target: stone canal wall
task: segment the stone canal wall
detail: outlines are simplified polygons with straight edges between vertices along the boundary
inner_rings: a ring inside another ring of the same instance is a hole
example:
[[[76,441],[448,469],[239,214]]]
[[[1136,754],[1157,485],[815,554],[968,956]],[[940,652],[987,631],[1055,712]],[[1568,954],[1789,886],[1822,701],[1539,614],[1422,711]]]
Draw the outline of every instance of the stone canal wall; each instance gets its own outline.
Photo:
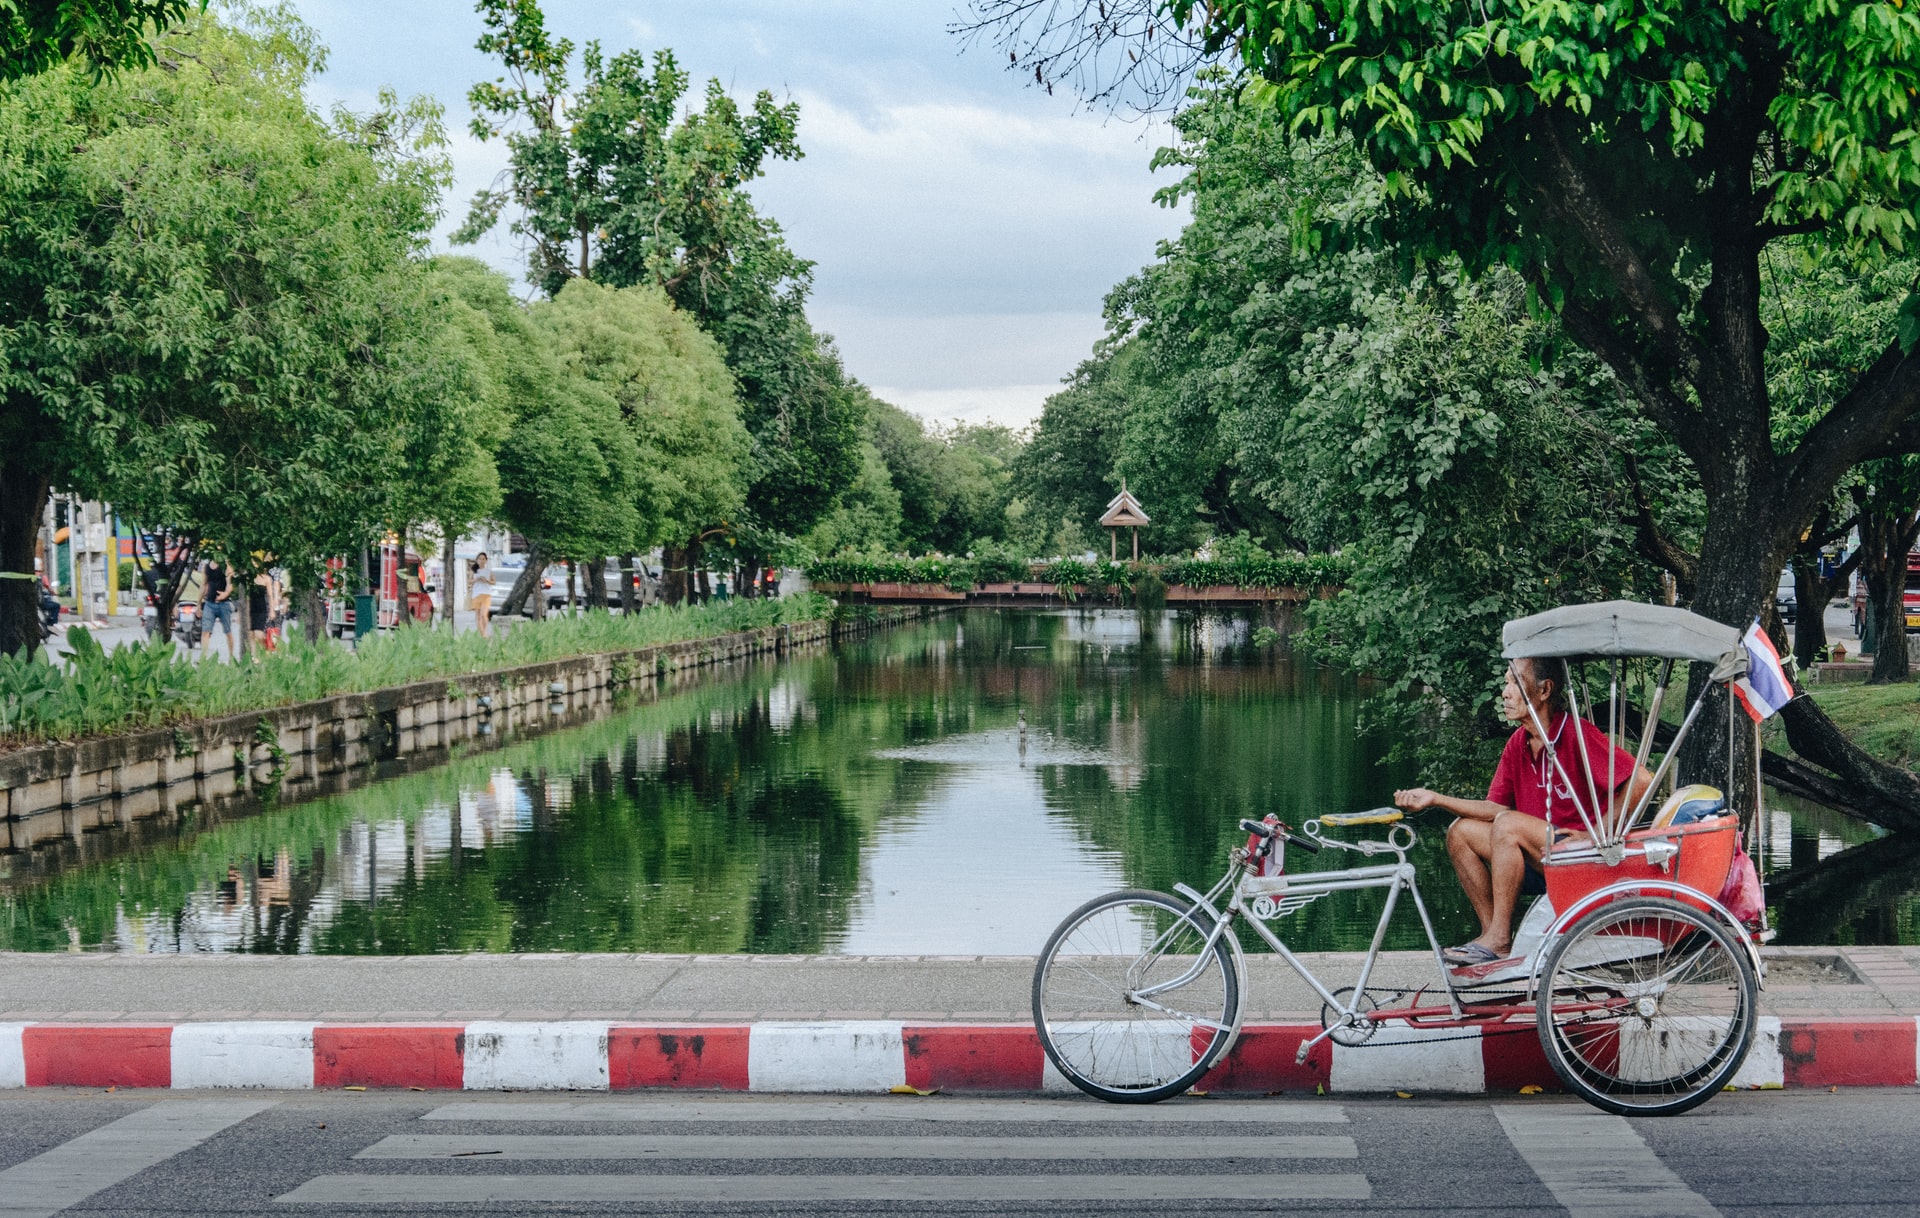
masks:
[[[389,762],[443,761],[452,745],[517,737],[591,720],[623,689],[662,691],[705,669],[729,662],[822,646],[841,634],[927,615],[936,610],[903,606],[874,611],[864,621],[795,623],[707,638],[445,678],[117,735],[35,745],[0,755],[0,850],[18,850],[173,813],[184,805],[246,798],[268,785],[301,799],[345,790]]]

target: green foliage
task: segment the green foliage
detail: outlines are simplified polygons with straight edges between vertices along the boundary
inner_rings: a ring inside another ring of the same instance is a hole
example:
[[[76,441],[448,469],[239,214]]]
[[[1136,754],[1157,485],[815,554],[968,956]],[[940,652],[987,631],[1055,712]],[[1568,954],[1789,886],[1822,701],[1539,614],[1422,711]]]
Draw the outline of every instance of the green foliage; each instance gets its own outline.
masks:
[[[512,184],[506,193],[482,191],[456,241],[476,241],[512,205],[514,231],[530,240],[534,280],[553,297],[574,277],[619,287],[656,286],[718,341],[738,385],[752,447],[746,501],[761,531],[798,536],[824,515],[860,472],[864,398],[849,385],[832,346],[809,326],[804,311],[812,265],[790,251],[777,224],[757,212],[746,190],[770,159],[798,159],[797,103],[777,104],[765,90],[743,109],[715,79],[707,85],[699,111],[681,107],[692,81],[669,51],[604,55],[596,42],[582,48],[579,86],[572,85],[573,43],[551,37],[535,0],[485,0],[478,6],[486,27],[478,49],[499,59],[507,74],[470,91],[477,139],[505,138]],[[726,517],[722,512],[697,519],[681,536],[690,539]]]
[[[157,66],[98,82],[67,66],[0,90],[0,327],[8,336],[0,435],[10,467],[114,502],[126,516],[197,535],[246,570],[267,554],[296,569],[351,549],[398,521],[403,489],[437,466],[432,451],[449,432],[447,378],[415,257],[432,225],[447,171],[436,106],[381,97],[382,111],[363,120],[341,113],[332,126],[310,110],[301,92],[322,56],[310,30],[276,9],[241,11],[238,27],[196,17],[156,40]]]
[[[745,467],[750,446],[732,381],[717,344],[656,288],[645,286],[611,289],[583,279],[568,282],[552,300],[534,307],[531,315],[566,369],[611,398],[633,439],[636,486],[627,493],[633,513],[630,537],[595,554],[567,554],[571,557],[592,557],[684,538],[702,526],[737,516],[743,504]],[[610,503],[597,512],[603,528],[619,511]],[[606,487],[608,498],[620,495],[619,487]]]
[[[0,737],[11,743],[29,739],[70,738],[271,707],[428,680],[441,680],[576,656],[622,651],[828,617],[833,605],[823,596],[805,595],[774,600],[737,600],[690,607],[655,606],[629,615],[578,615],[517,624],[490,640],[475,634],[413,628],[371,636],[355,652],[326,641],[313,645],[292,637],[278,649],[235,664],[187,661],[164,638],[103,651],[82,627],[67,632],[74,653],[66,666],[26,656],[0,656]]]
[[[1340,558],[1327,556],[1244,556],[1230,560],[1177,558],[1140,563],[1064,558],[1039,563],[1011,558],[1009,551],[989,550],[968,558],[842,555],[810,562],[806,572],[810,582],[855,585],[879,582],[938,584],[964,590],[988,583],[1019,582],[1130,588],[1143,573],[1152,573],[1165,583],[1204,586],[1317,589],[1337,586],[1348,578],[1348,567]]]
[[[46,71],[65,59],[73,59],[97,77],[150,66],[154,61],[154,47],[148,39],[149,30],[162,30],[206,5],[206,0],[22,0],[0,6],[0,82]]]

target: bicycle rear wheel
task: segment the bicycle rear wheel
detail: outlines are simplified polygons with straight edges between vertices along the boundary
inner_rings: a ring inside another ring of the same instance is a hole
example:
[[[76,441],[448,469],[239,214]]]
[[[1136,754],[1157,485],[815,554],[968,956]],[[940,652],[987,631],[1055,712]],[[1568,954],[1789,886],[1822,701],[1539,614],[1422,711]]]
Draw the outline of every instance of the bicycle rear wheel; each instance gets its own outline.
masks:
[[[1547,1057],[1567,1087],[1598,1108],[1624,1115],[1672,1115],[1699,1105],[1723,1087],[1747,1057],[1757,1026],[1757,977],[1747,950],[1715,916],[1664,896],[1617,899],[1585,915],[1552,945],[1543,962],[1537,994],[1539,1035]]]
[[[1230,946],[1224,936],[1206,949],[1213,922],[1211,915],[1173,896],[1146,890],[1123,890],[1093,899],[1072,913],[1051,936],[1037,962],[1032,991],[1035,1025],[1046,1054],[1063,1076],[1087,1094],[1114,1102],[1151,1102],[1183,1093],[1199,1080],[1228,1044],[1237,1025],[1241,997]]]

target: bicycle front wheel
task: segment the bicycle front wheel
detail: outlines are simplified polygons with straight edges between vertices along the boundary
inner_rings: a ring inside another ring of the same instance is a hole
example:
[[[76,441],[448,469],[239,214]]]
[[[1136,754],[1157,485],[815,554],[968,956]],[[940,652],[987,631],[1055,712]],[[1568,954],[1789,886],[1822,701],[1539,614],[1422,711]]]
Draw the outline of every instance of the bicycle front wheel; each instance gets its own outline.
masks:
[[[1543,962],[1537,997],[1539,1032],[1545,1054],[1568,1088],[1603,1110],[1625,1115],[1672,1115],[1706,1101],[1735,1075],[1750,1049],[1757,1025],[1758,980],[1746,949],[1718,919],[1681,901],[1658,897],[1615,899],[1583,917],[1552,946]]]
[[[1146,890],[1123,890],[1093,899],[1072,913],[1051,936],[1037,963],[1032,990],[1035,1023],[1044,1051],[1061,1074],[1083,1092],[1112,1102],[1152,1102],[1183,1093],[1197,1082],[1227,1045],[1237,1024],[1241,997],[1231,949],[1224,935],[1207,948],[1214,921],[1207,912],[1170,895]]]

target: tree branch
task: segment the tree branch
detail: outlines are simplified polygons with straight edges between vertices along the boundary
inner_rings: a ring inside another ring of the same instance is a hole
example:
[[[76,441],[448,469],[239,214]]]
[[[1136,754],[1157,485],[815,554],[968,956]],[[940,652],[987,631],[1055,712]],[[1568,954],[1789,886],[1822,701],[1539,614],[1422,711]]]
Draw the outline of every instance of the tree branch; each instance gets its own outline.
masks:
[[[1704,378],[1706,361],[1695,340],[1683,329],[1675,303],[1666,298],[1640,254],[1625,235],[1621,225],[1569,153],[1547,107],[1537,107],[1528,121],[1529,132],[1541,149],[1551,180],[1535,186],[1543,206],[1583,241],[1618,288],[1623,304],[1646,332],[1653,346],[1672,362],[1687,382],[1699,386]]]
[[[1807,518],[1850,468],[1863,460],[1888,453],[1920,450],[1920,361],[1903,353],[1897,340],[1890,343],[1848,394],[1807,432],[1789,458],[1778,518],[1792,522]],[[1896,447],[1902,443],[1915,445],[1911,448]]]
[[[1634,345],[1615,332],[1611,326],[1581,306],[1569,302],[1561,310],[1562,325],[1572,338],[1607,364],[1634,398],[1661,429],[1670,435],[1681,448],[1697,461],[1701,459],[1698,412],[1668,385],[1662,384],[1640,359]]]
[[[1697,558],[1676,543],[1659,526],[1654,516],[1650,499],[1639,476],[1638,459],[1629,453],[1625,462],[1627,478],[1635,509],[1635,520],[1641,549],[1649,559],[1674,575],[1677,590],[1683,599],[1692,600],[1697,570]]]

